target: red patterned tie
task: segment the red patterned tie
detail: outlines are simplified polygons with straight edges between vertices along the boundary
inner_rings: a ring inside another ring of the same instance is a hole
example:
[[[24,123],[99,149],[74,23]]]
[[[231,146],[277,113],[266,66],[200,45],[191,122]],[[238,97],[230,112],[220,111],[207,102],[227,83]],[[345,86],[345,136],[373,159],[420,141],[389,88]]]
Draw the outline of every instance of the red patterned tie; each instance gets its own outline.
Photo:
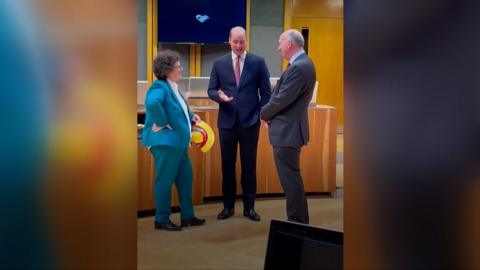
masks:
[[[239,56],[237,56],[237,58],[235,62],[234,69],[234,74],[237,87],[239,87],[240,77],[240,61],[241,57]]]

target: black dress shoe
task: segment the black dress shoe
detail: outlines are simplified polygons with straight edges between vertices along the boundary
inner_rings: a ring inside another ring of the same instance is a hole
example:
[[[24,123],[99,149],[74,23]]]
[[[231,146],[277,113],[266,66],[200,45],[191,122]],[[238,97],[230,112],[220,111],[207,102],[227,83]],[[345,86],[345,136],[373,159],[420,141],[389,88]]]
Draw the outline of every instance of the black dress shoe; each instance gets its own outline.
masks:
[[[220,219],[224,219],[228,218],[233,215],[234,215],[234,209],[225,208],[218,214],[217,218]]]
[[[196,217],[193,217],[193,218],[181,221],[181,225],[184,227],[193,226],[197,226],[205,224],[206,220],[204,219],[200,219]]]
[[[181,231],[182,229],[182,227],[173,223],[174,222],[169,221],[168,223],[161,223],[155,222],[155,229],[159,230],[176,231]]]
[[[249,209],[251,210],[244,210],[244,216],[249,218],[251,220],[256,221],[260,221],[260,215],[257,213],[256,213],[254,209]]]

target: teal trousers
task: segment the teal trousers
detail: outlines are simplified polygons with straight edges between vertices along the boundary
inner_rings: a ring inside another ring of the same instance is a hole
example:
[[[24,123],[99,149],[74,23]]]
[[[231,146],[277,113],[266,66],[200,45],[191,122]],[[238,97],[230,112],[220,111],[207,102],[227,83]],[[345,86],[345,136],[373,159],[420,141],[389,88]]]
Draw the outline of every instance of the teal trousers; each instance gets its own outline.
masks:
[[[186,220],[194,217],[192,198],[192,187],[193,177],[191,161],[188,155],[188,149],[183,149],[166,146],[156,146],[149,148],[154,158],[156,173],[155,181],[153,187],[156,210],[155,215],[155,221],[161,223],[168,223],[171,212],[172,189],[173,183],[175,183],[179,197],[181,212],[181,219]]]

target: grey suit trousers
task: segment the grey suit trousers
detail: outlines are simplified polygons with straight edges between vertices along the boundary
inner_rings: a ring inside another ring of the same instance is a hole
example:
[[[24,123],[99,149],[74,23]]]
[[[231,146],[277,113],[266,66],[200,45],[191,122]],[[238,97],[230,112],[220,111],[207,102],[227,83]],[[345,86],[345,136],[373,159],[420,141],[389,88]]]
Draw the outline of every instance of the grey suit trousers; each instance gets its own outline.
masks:
[[[285,147],[273,146],[273,151],[275,163],[282,187],[286,197],[287,209],[287,216],[289,221],[299,222],[305,224],[309,224],[308,207],[303,182],[300,172],[300,157],[301,147]]]

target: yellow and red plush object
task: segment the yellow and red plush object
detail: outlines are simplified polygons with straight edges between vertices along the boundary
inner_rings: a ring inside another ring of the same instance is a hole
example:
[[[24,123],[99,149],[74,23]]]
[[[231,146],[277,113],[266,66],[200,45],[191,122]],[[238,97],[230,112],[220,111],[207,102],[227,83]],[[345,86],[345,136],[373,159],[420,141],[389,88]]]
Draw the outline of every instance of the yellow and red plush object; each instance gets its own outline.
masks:
[[[207,153],[212,147],[214,143],[215,139],[215,135],[212,128],[205,122],[201,120],[199,120],[193,125],[192,129],[191,142],[195,144],[203,153]]]

